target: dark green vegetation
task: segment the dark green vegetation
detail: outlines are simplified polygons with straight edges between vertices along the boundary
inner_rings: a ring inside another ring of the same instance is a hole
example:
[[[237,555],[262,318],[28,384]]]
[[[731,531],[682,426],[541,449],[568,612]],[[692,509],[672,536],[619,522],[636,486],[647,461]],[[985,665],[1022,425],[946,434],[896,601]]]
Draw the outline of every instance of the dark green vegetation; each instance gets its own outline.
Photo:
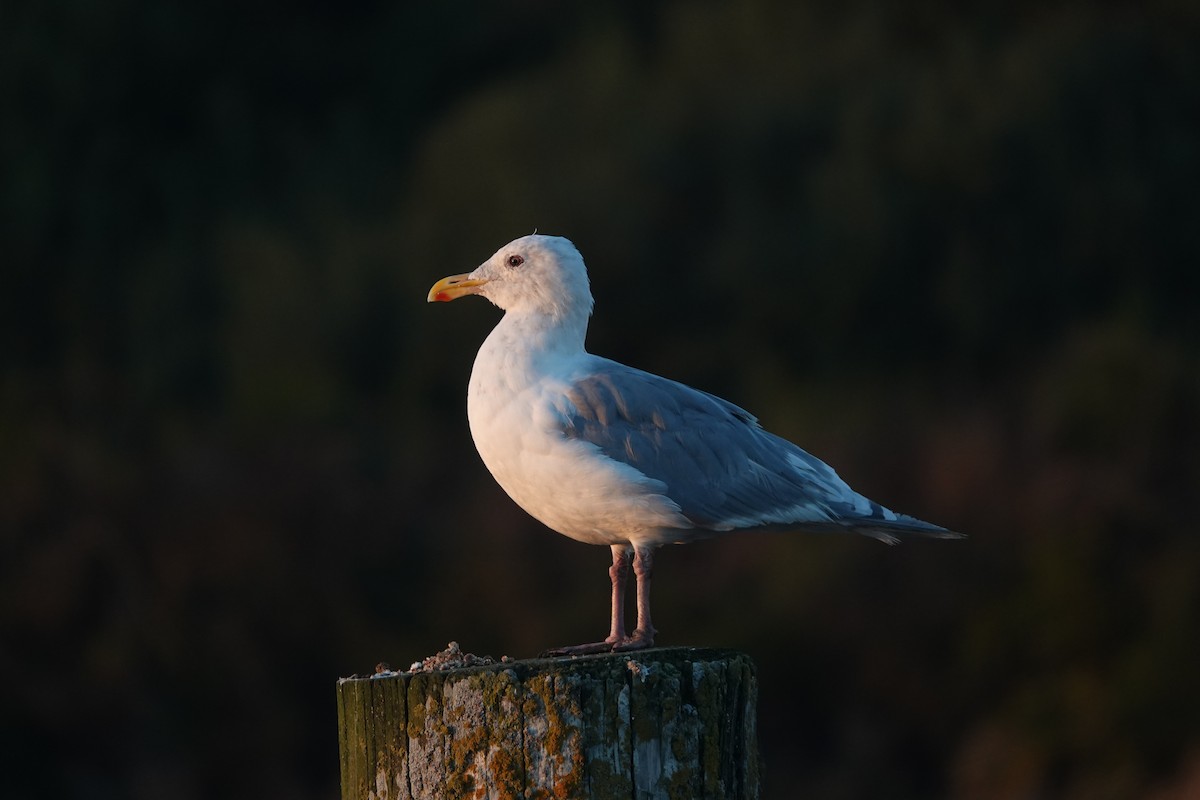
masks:
[[[508,502],[476,459],[465,424],[464,393],[472,356],[497,314],[482,301],[426,307],[428,285],[532,229],[573,237],[590,264],[598,304],[591,349],[730,398],[831,464],[856,488],[891,507],[971,534],[970,540],[885,547],[864,539],[772,535],[663,550],[654,583],[660,643],[739,648],[758,662],[765,796],[1131,798],[1200,780],[1200,550],[1194,502],[1200,482],[1200,125],[1200,21],[1188,4],[767,3],[559,4],[188,4],[60,1],[7,3],[0,17],[0,796],[24,797],[332,797],[338,782],[332,680],[384,660],[404,665],[456,639],[473,652],[522,656],[604,634],[608,554],[547,533]]]

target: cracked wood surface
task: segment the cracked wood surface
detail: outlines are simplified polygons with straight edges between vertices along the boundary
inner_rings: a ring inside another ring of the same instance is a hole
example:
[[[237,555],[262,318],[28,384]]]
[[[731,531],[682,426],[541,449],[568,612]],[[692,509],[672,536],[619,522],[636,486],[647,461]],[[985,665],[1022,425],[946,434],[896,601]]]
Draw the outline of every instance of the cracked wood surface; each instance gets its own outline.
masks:
[[[621,800],[654,800],[706,798],[734,800],[759,797],[759,759],[755,732],[757,688],[753,661],[735,651],[686,648],[661,648],[638,652],[566,658],[528,660],[434,672],[342,679],[337,686],[342,800],[406,800],[422,798]]]

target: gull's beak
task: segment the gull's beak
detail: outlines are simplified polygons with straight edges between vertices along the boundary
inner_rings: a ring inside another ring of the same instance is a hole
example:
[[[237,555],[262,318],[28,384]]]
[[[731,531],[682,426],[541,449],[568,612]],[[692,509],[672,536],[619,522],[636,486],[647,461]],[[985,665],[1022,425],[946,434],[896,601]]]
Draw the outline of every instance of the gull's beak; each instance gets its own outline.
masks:
[[[477,294],[488,281],[484,279],[475,279],[470,277],[470,273],[446,277],[436,282],[430,290],[427,297],[427,302],[448,302],[465,295]]]

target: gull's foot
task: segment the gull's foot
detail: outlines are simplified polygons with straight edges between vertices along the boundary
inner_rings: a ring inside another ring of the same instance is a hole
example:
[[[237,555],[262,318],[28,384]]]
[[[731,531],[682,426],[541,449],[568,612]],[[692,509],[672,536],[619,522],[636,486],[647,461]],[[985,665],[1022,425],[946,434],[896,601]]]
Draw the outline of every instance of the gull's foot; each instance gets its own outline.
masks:
[[[654,637],[653,632],[647,633],[640,631],[635,631],[633,634],[614,644],[611,648],[613,652],[622,652],[646,649],[652,647],[654,643]]]
[[[636,630],[630,635],[619,638],[610,637],[604,641],[579,645],[556,648],[544,651],[540,656],[544,658],[585,655],[613,652],[623,652],[641,650],[653,647],[655,630]]]
[[[555,648],[544,651],[541,655],[542,658],[550,658],[554,657],[586,655],[611,652],[614,648],[614,643],[607,641],[596,642],[578,645]]]

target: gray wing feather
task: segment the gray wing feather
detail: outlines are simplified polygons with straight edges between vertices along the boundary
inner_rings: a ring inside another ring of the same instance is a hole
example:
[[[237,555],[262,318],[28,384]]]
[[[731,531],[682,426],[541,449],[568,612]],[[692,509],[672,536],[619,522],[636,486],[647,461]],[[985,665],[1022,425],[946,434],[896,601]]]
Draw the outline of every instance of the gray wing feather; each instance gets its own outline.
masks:
[[[953,534],[940,527],[890,511],[852,491],[829,466],[789,442],[762,429],[754,416],[728,401],[665,378],[598,358],[597,367],[572,382],[559,407],[565,437],[592,443],[607,457],[630,465],[667,486],[666,493],[696,527],[717,530],[766,527],[853,530],[886,541],[895,541],[895,535],[911,532],[937,536]]]

